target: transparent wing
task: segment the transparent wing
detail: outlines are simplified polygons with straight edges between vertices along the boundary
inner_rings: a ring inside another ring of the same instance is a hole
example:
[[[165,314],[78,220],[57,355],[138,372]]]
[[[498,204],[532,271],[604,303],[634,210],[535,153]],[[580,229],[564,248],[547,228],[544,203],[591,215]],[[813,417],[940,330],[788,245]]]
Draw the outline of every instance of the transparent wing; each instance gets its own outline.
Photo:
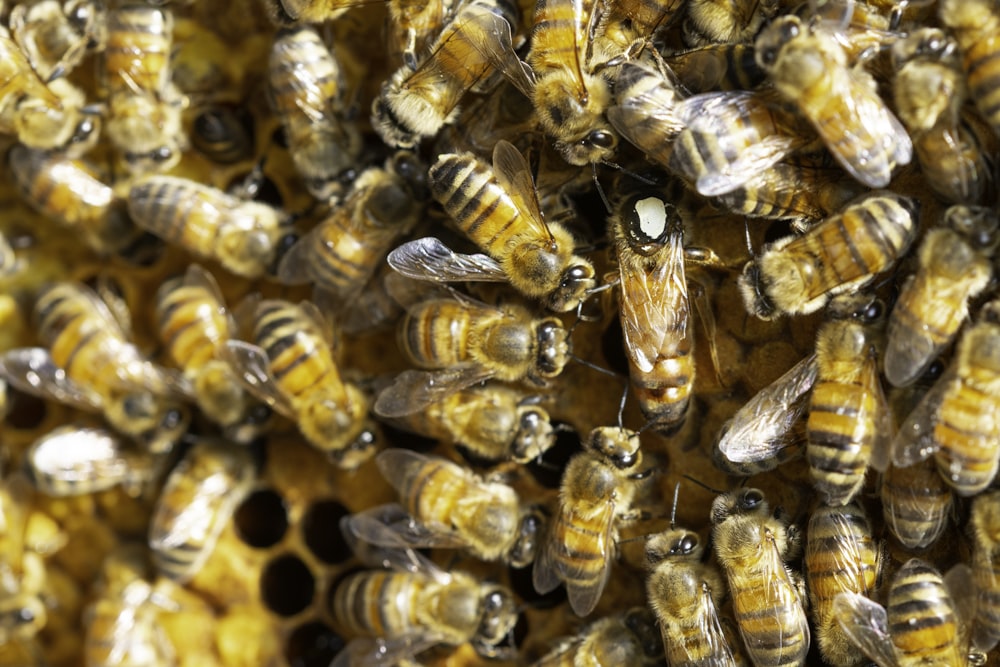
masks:
[[[477,51],[499,71],[525,96],[532,98],[535,85],[535,76],[530,67],[518,58],[513,46],[511,26],[503,16],[490,11],[475,11],[468,14],[465,24],[468,29],[466,33],[468,40]]]
[[[924,396],[902,423],[891,445],[893,464],[899,467],[906,467],[927,459],[940,447],[933,435],[941,402],[959,379],[953,366],[946,372]]]
[[[388,569],[428,577],[441,584],[449,584],[452,580],[451,575],[440,568],[425,556],[411,548],[403,546],[381,546],[368,542],[352,531],[349,515],[341,518],[339,526],[346,543],[358,560],[366,567]]]
[[[484,254],[463,254],[454,252],[438,239],[433,237],[427,237],[408,242],[390,252],[387,258],[389,265],[402,275],[418,280],[428,280],[438,282],[471,281],[492,282],[507,282],[508,278],[497,261]]]
[[[225,310],[225,300],[217,281],[209,271],[197,264],[190,265],[185,273],[183,280],[183,285],[203,289],[211,295],[212,299],[217,302],[222,310]]]
[[[784,437],[802,414],[806,406],[805,398],[815,383],[818,371],[815,355],[810,355],[801,361],[772,384],[759,392],[738,411],[725,429],[718,446],[719,451],[732,462],[739,463],[763,461],[775,455],[785,446]]]
[[[329,667],[394,667],[403,661],[438,644],[440,640],[429,634],[420,633],[387,639],[379,638],[354,638],[337,655]]]
[[[375,414],[385,417],[400,417],[423,410],[455,392],[491,378],[495,374],[492,370],[477,364],[467,364],[455,367],[436,371],[407,370],[399,374],[393,384],[380,393],[374,405]]]
[[[104,402],[100,394],[69,379],[63,370],[55,365],[49,352],[43,348],[20,348],[4,353],[0,358],[0,372],[13,387],[28,394],[51,400],[86,411],[101,411]]]
[[[282,257],[276,270],[276,276],[279,283],[290,285],[296,285],[309,283],[315,280],[315,273],[313,269],[313,251],[312,244],[318,242],[319,224],[302,236],[288,249]]]
[[[707,196],[716,196],[728,193],[742,186],[763,170],[768,169],[805,142],[801,137],[780,133],[775,126],[771,111],[757,94],[747,91],[721,91],[694,96],[678,103],[677,111],[685,127],[677,139],[677,145],[718,147],[718,154],[725,157],[720,164],[714,164],[717,160],[706,160],[703,165],[709,168],[707,172],[681,169],[682,174],[695,183],[700,194]],[[688,161],[677,161],[680,167],[687,165]],[[761,131],[773,133],[760,136]],[[680,139],[685,135],[690,135],[690,139]]]
[[[882,606],[859,594],[850,592],[838,594],[833,602],[834,616],[849,639],[880,667],[898,667],[895,652],[888,630],[888,622],[886,610]]]
[[[876,430],[871,454],[870,465],[879,472],[885,472],[889,467],[892,456],[892,445],[895,435],[895,426],[894,417],[883,387],[876,358],[873,353],[866,361],[862,383],[874,396],[876,414],[872,417]]]
[[[466,546],[465,542],[449,532],[448,526],[431,527],[422,524],[406,512],[397,502],[371,508],[351,515],[348,519],[347,527],[359,538],[374,545],[399,548],[441,548],[454,549]]]
[[[707,654],[687,654],[691,665],[697,664],[707,667],[731,667],[737,664],[728,640],[725,634],[716,606],[709,589],[703,587],[699,607],[700,612],[697,619],[698,635],[704,638]]]
[[[635,61],[629,61],[622,64],[615,90],[618,97],[617,104],[608,109],[607,116],[614,128],[640,149],[650,151],[660,148],[659,144],[667,144],[685,127],[677,112],[679,96],[672,83],[654,68]],[[632,82],[632,86],[624,90],[624,81]],[[655,135],[657,146],[648,145]]]
[[[813,558],[822,559],[813,562],[831,562],[830,570],[833,574],[838,589],[845,591],[866,591],[870,594],[866,580],[866,558],[862,552],[863,545],[858,543],[859,532],[851,523],[860,516],[857,510],[851,510],[849,515],[836,508],[824,508],[815,512],[810,522],[810,529],[808,534],[812,534],[813,522],[819,517],[825,518],[832,525],[832,537],[820,539],[808,539],[806,546],[806,560]],[[858,505],[856,501],[847,507]]]
[[[501,140],[496,143],[493,153],[493,171],[498,183],[505,192],[511,196],[521,214],[525,226],[531,229],[536,238],[553,240],[552,234],[544,220],[530,168],[523,156],[511,143],[505,140]]]
[[[296,415],[291,405],[278,387],[276,382],[270,371],[268,359],[265,352],[260,347],[241,341],[228,341],[221,355],[237,374],[244,386],[250,394],[287,418],[295,419]]]
[[[647,272],[642,261],[637,258],[619,258],[622,296],[620,303],[620,316],[626,351],[632,364],[644,374],[652,371],[658,357],[668,357],[686,337],[689,323],[690,307],[684,264],[683,229],[675,225],[667,239],[665,246],[657,255],[657,264],[652,271]]]

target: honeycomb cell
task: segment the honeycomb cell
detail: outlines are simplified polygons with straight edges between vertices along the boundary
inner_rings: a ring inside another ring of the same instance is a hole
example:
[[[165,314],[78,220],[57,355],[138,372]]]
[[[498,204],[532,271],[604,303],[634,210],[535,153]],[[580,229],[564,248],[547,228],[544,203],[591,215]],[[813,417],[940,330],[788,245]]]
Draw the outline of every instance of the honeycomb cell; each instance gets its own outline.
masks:
[[[335,501],[326,500],[314,503],[306,512],[302,520],[302,532],[305,543],[309,549],[318,559],[327,564],[335,564],[347,560],[351,555],[351,551],[338,528],[340,520],[349,513],[346,507]]]
[[[280,494],[271,489],[261,489],[252,493],[240,504],[234,515],[235,528],[240,538],[251,547],[263,549],[275,545],[284,537],[289,525],[286,503]]]
[[[297,555],[285,554],[275,558],[265,567],[261,577],[261,592],[264,603],[272,611],[280,616],[290,617],[302,612],[310,606],[314,596],[317,581],[308,567]]]

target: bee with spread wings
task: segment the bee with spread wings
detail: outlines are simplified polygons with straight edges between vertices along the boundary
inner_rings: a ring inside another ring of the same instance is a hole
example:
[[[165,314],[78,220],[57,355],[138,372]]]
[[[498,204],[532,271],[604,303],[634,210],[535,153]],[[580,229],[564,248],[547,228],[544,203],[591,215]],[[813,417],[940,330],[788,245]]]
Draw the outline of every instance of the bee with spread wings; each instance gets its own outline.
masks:
[[[436,238],[424,238],[409,242],[390,253],[388,263],[400,273],[412,278],[439,282],[466,281],[509,282],[525,295],[543,299],[551,310],[563,312],[577,308],[595,286],[594,269],[588,260],[573,254],[574,242],[567,228],[544,220],[529,165],[519,151],[507,141],[498,141],[494,149],[492,168],[469,153],[441,155],[429,171],[430,190],[470,239],[489,255],[455,253]]]

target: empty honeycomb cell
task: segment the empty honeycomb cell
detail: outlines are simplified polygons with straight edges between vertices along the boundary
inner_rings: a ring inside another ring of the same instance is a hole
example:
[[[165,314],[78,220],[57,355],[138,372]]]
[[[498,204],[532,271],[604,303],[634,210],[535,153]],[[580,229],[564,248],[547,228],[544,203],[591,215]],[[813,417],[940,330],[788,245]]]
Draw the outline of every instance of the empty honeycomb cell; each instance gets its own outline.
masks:
[[[267,548],[276,544],[284,537],[289,525],[286,503],[283,497],[274,490],[265,488],[252,492],[240,505],[233,516],[237,534],[248,545],[255,548]]]
[[[280,616],[291,617],[307,609],[313,600],[316,584],[313,574],[302,560],[290,553],[274,558],[265,568],[262,574],[260,584],[263,601],[269,609]]]
[[[327,564],[335,564],[347,560],[351,555],[350,549],[342,536],[338,527],[341,518],[349,514],[348,509],[336,501],[329,500],[315,502],[306,512],[302,520],[302,532],[305,543],[309,549],[318,559]]]
[[[31,430],[40,426],[47,416],[47,406],[43,400],[18,391],[8,386],[6,398],[7,407],[6,424],[11,427],[18,430]]]
[[[344,640],[327,625],[320,622],[308,622],[296,628],[289,636],[286,643],[284,653],[290,667],[327,667],[335,656],[345,645]]]

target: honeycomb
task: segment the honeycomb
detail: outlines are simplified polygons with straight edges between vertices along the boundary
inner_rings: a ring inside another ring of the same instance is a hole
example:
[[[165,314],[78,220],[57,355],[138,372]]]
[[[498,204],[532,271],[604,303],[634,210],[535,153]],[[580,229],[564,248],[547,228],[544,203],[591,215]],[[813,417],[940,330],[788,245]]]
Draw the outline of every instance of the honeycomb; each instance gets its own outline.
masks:
[[[98,664],[84,652],[85,633],[98,602],[116,598],[114,576],[149,581],[165,600],[152,606],[163,656],[134,664],[315,667],[328,665],[351,639],[333,616],[329,604],[338,582],[360,568],[338,526],[343,517],[398,499],[371,459],[353,471],[339,468],[300,435],[294,423],[277,415],[249,446],[257,473],[203,564],[183,586],[156,575],[148,547],[148,529],[167,471],[139,495],[118,487],[78,496],[54,497],[20,485],[19,474],[31,443],[62,425],[101,426],[100,417],[8,387],[0,438],[5,484],[12,488],[0,544],[4,573],[41,556],[46,624],[30,634],[9,634],[0,620],[0,666]],[[805,459],[799,457],[747,478],[728,474],[716,465],[713,453],[722,427],[746,402],[814,351],[823,312],[764,321],[747,313],[736,280],[749,254],[790,233],[789,222],[752,219],[726,212],[690,190],[675,193],[685,212],[686,245],[710,248],[718,258],[716,266],[688,266],[699,308],[694,319],[696,377],[691,405],[682,426],[671,434],[642,430],[641,455],[654,474],[640,485],[635,504],[649,516],[622,526],[611,578],[594,612],[583,620],[571,612],[563,588],[541,596],[532,586],[531,568],[514,569],[444,549],[428,552],[435,564],[509,586],[519,602],[516,661],[487,660],[468,645],[435,647],[414,657],[421,664],[448,666],[533,664],[563,637],[577,635],[593,621],[646,603],[644,537],[676,523],[709,538],[709,508],[718,491],[754,486],[803,528],[818,500]],[[292,214],[300,234],[323,218],[325,205],[314,200],[298,172],[270,100],[265,74],[277,30],[261,1],[169,3],[173,22],[172,80],[185,99],[181,127],[189,145],[168,173],[222,189],[238,188],[250,177],[260,182],[255,197]],[[161,284],[197,262],[212,272],[230,309],[256,295],[295,302],[312,298],[311,286],[284,286],[271,277],[247,280],[178,247],[146,237],[137,255],[98,255],[63,226],[26,204],[8,167],[0,183],[0,231],[15,249],[17,268],[0,279],[0,351],[40,345],[31,312],[38,290],[56,280],[110,285],[127,307],[133,340],[149,358],[169,366],[155,330],[154,295]],[[619,318],[618,291],[612,288],[593,295],[582,312],[558,315],[571,334],[575,360],[539,394],[558,431],[554,447],[531,463],[491,463],[452,443],[424,438],[381,423],[378,446],[406,448],[460,462],[482,474],[500,474],[523,498],[556,511],[562,470],[593,428],[618,424],[640,429],[646,420],[632,398],[618,414],[629,370]],[[600,278],[618,274],[602,197],[664,173],[622,139],[616,159],[623,169],[568,167],[534,128],[525,99],[482,85],[487,94],[470,94],[462,101],[471,111],[419,149],[427,165],[454,144],[474,146],[484,159],[500,138],[512,139],[531,161],[544,207],[552,218],[574,218],[571,231]],[[343,123],[354,124],[364,140],[357,168],[381,163],[391,152],[373,131],[367,110],[401,59],[389,33],[389,2],[355,3],[319,28],[344,70],[347,95]],[[914,554],[944,570],[970,559],[969,499],[959,499],[944,534],[927,549],[915,553],[887,536],[878,489],[879,476],[870,470],[860,498],[888,552],[885,580]],[[397,343],[394,321],[371,330],[338,333],[334,354],[343,374],[370,392],[409,366]],[[252,150],[230,164],[214,160],[197,146],[197,125],[207,109],[234,109],[252,124]],[[945,208],[915,161],[897,170],[890,188],[921,201],[920,228],[936,225]],[[85,156],[121,198],[126,197],[131,178],[104,136]],[[100,52],[90,52],[67,76],[91,101],[103,100]],[[902,27],[871,30],[871,39],[889,43],[905,31],[939,23],[930,3],[903,11]],[[680,49],[686,7],[724,2],[665,3],[679,14],[662,25],[655,44],[665,55]],[[428,198],[411,237],[434,235],[460,239],[441,208]],[[890,301],[917,265],[912,251],[873,288]],[[220,435],[217,427],[196,413],[187,436],[166,459],[172,467],[199,437]],[[876,73],[883,99],[890,100],[892,71],[884,48],[861,65]],[[920,396],[901,389],[889,395],[898,422]],[[468,289],[479,299],[517,300],[508,290],[475,284]],[[857,4],[884,20],[897,8],[874,0]],[[792,10],[789,3],[761,3],[773,18]],[[824,664],[814,641],[806,663]],[[26,527],[21,537],[8,516],[21,516]],[[997,136],[983,149],[997,158]],[[17,143],[16,135],[4,135],[4,150]],[[523,16],[532,16],[531,3],[520,2]],[[679,503],[671,508],[676,485],[680,484]],[[515,30],[515,45],[528,34]],[[995,292],[992,284],[976,304]],[[983,200],[996,209],[994,194]],[[994,650],[987,664],[1000,663]]]

